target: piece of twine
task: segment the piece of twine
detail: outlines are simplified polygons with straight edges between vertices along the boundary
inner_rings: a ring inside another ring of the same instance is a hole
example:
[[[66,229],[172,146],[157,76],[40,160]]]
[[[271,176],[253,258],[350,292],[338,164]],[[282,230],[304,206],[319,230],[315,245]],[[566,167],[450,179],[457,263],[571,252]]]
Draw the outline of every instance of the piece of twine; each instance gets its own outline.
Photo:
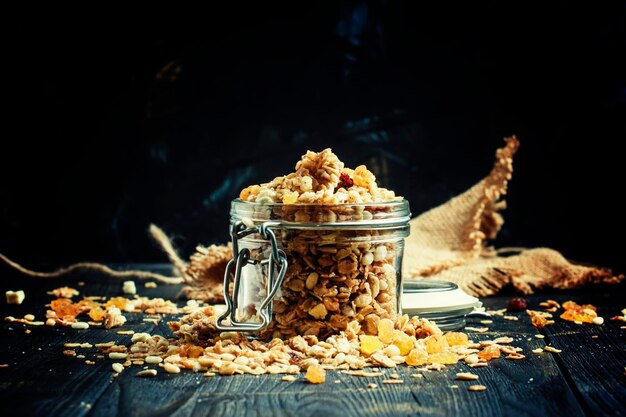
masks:
[[[34,271],[25,267],[10,259],[0,252],[0,259],[9,266],[27,276],[38,278],[56,278],[66,276],[78,271],[94,271],[110,277],[122,279],[133,278],[144,280],[153,280],[168,284],[174,284],[189,283],[189,279],[185,273],[186,264],[177,254],[170,240],[164,232],[157,226],[151,223],[149,232],[153,239],[166,254],[173,265],[175,270],[180,275],[177,277],[167,276],[160,274],[142,270],[128,270],[122,271],[114,270],[104,264],[92,262],[84,262],[76,263],[52,272],[44,272]]]

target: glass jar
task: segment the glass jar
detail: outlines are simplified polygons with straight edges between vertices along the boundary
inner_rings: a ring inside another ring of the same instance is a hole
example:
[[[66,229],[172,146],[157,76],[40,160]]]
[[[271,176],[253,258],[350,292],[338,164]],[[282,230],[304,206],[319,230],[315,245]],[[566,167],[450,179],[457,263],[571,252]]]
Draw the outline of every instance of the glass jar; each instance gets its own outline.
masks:
[[[231,233],[233,248],[233,257],[226,270],[224,282],[226,310],[218,319],[217,325],[220,330],[253,332],[253,336],[264,338],[275,337],[287,338],[296,335],[313,335],[324,337],[345,330],[349,322],[357,320],[366,333],[375,334],[378,321],[382,318],[392,318],[401,311],[402,276],[401,269],[405,238],[409,233],[410,210],[407,200],[377,203],[320,205],[316,204],[265,204],[236,200],[231,203]]]

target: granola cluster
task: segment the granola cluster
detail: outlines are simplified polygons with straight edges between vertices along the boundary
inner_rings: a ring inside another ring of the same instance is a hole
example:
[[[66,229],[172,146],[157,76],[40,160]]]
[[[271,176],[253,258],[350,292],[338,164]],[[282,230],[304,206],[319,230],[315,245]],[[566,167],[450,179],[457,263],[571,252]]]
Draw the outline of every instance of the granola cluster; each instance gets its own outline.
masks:
[[[380,187],[376,183],[376,177],[362,164],[354,170],[344,167],[344,163],[333,153],[331,149],[327,148],[319,153],[308,151],[295,166],[295,172],[285,176],[278,177],[268,183],[250,186],[241,191],[240,196],[241,200],[266,204],[276,203],[291,204],[328,204],[385,202],[392,201],[396,198],[394,192]]]

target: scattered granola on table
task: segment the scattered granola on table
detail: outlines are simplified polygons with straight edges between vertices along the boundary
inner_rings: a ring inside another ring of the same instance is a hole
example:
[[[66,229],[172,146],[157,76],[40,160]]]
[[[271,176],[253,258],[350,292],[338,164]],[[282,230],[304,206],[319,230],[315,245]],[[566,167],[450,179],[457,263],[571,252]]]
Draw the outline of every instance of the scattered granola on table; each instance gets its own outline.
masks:
[[[114,353],[124,359],[134,361],[144,361],[148,358],[160,357],[165,366],[197,372],[217,373],[222,375],[243,374],[295,374],[312,369],[309,374],[311,382],[321,380],[321,370],[342,370],[349,375],[369,377],[383,376],[381,372],[363,370],[369,367],[385,367],[394,368],[403,364],[414,367],[426,366],[431,370],[440,370],[464,360],[467,364],[474,363],[486,366],[488,361],[497,358],[502,354],[514,354],[518,349],[508,345],[513,339],[504,338],[476,343],[469,340],[465,334],[458,332],[444,333],[430,321],[404,315],[391,320],[393,326],[390,334],[383,326],[372,335],[365,334],[356,320],[349,322],[345,330],[324,339],[311,335],[297,335],[284,340],[277,338],[266,341],[249,339],[245,335],[235,332],[219,332],[214,325],[218,314],[210,305],[169,324],[177,339],[171,339],[145,333],[134,333],[131,347],[106,343],[99,346],[104,354]],[[373,344],[377,346],[376,350],[370,351]]]

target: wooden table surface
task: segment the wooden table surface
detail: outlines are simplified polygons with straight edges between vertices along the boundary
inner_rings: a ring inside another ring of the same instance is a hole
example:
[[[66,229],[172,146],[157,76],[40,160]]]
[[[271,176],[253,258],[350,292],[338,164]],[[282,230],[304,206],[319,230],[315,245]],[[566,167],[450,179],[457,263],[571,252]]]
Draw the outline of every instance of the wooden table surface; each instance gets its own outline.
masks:
[[[491,362],[488,367],[473,369],[488,390],[481,392],[468,392],[469,382],[454,380],[456,373],[470,370],[465,364],[452,365],[440,372],[425,372],[422,379],[413,378],[414,369],[401,366],[393,370],[385,370],[385,375],[396,372],[405,383],[399,385],[384,385],[379,382],[386,377],[370,378],[350,376],[334,371],[328,373],[326,383],[319,385],[307,384],[301,375],[292,383],[281,381],[281,375],[244,375],[207,377],[187,371],[175,376],[161,372],[154,378],[139,378],[129,369],[114,379],[110,359],[96,359],[97,349],[77,349],[86,359],[62,356],[63,344],[69,342],[97,343],[111,341],[129,344],[131,336],[116,335],[116,329],[91,328],[87,330],[44,326],[36,327],[4,322],[0,327],[0,363],[9,365],[0,369],[0,408],[3,416],[214,416],[225,415],[266,416],[444,416],[626,416],[626,336],[625,323],[607,320],[626,308],[625,285],[564,292],[541,293],[527,297],[530,308],[537,308],[537,303],[549,298],[562,302],[569,299],[598,306],[598,313],[606,319],[605,325],[579,325],[556,318],[556,324],[540,331],[532,326],[525,313],[515,313],[520,321],[509,321],[495,316],[486,333],[467,332],[472,340],[486,340],[505,335],[515,338],[513,345],[522,347],[527,358],[521,361],[507,360],[502,357]],[[22,317],[30,312],[40,321],[45,315],[45,305],[53,298],[45,292],[62,285],[69,285],[79,289],[83,295],[117,296],[122,294],[120,281],[92,274],[78,274],[71,279],[46,280],[26,278],[4,267],[0,267],[1,291],[23,289],[27,293],[23,305],[1,304],[2,316]],[[122,329],[172,336],[165,322],[176,317],[168,316],[157,325],[142,320],[142,314],[126,314],[129,321]],[[180,286],[159,285],[157,289],[147,289],[138,281],[139,295],[177,299]],[[482,299],[487,308],[503,308],[510,295]],[[562,349],[561,353],[532,354],[530,350],[547,345]],[[379,388],[367,389],[369,382],[378,382]],[[80,279],[87,283],[82,288],[75,285]],[[94,360],[96,365],[85,365],[85,359]],[[545,334],[545,339],[534,338],[537,333]],[[152,269],[164,268],[153,264]]]

